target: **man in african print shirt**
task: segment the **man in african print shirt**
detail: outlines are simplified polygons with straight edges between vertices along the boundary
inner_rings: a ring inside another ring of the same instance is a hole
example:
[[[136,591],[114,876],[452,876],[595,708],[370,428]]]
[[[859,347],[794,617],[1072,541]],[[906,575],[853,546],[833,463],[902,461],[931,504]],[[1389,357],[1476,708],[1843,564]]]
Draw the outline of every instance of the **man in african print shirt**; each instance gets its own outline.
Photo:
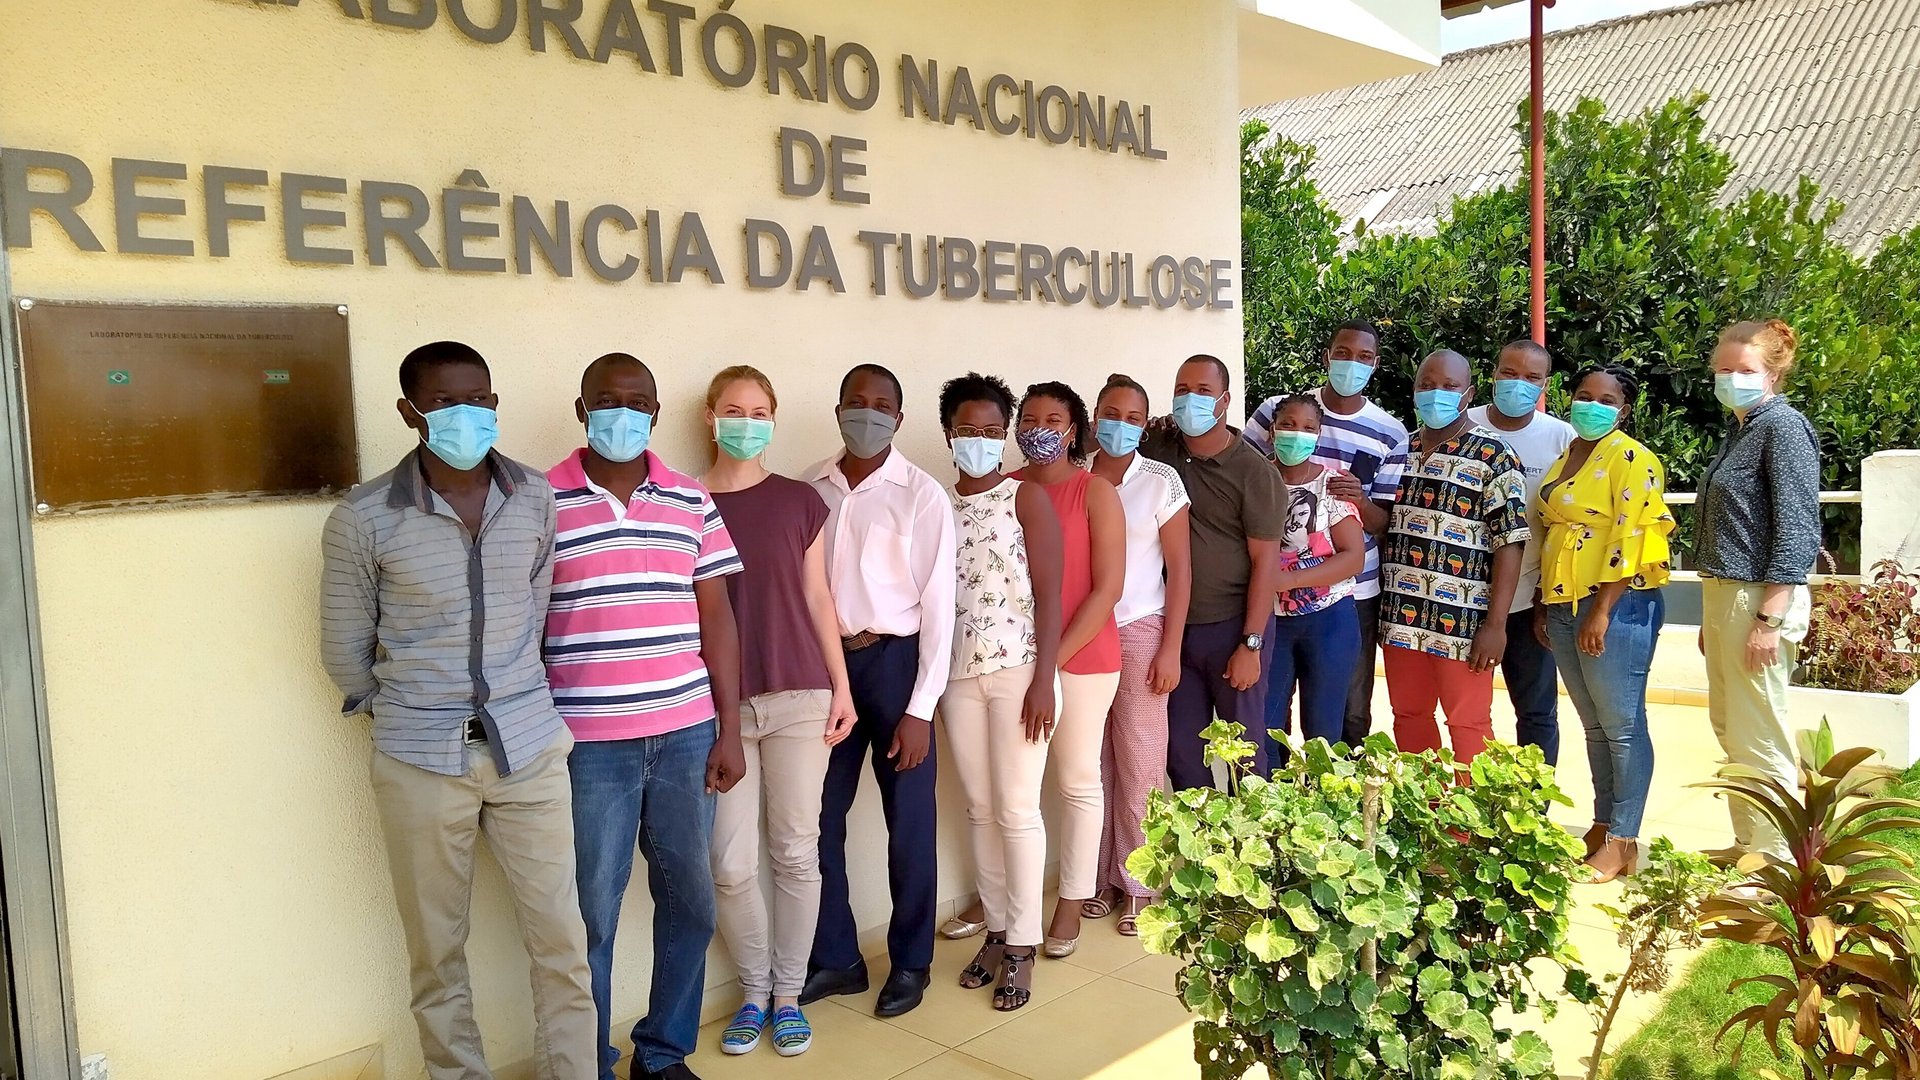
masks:
[[[1444,707],[1454,757],[1463,763],[1477,755],[1491,736],[1492,672],[1506,649],[1507,618],[1519,575],[1523,549],[1528,536],[1524,471],[1506,443],[1474,425],[1465,412],[1473,393],[1471,367],[1462,355],[1445,349],[1428,356],[1417,373],[1415,401],[1421,427],[1411,442],[1409,459],[1382,551],[1381,639],[1396,741],[1403,751],[1418,752],[1441,747],[1435,707]]]

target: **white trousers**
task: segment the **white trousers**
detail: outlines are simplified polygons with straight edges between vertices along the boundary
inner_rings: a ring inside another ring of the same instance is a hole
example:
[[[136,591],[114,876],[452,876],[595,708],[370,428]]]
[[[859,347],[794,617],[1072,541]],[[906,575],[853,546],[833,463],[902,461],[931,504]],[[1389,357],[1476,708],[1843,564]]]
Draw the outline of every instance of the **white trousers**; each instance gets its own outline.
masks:
[[[1084,900],[1094,897],[1098,883],[1100,846],[1105,820],[1105,796],[1101,766],[1108,716],[1120,683],[1120,672],[1078,675],[1063,672],[1060,676],[1061,689],[1059,722],[1053,737],[1050,762],[1053,783],[1061,798],[1062,810],[1055,831],[1059,841],[1060,874],[1059,895],[1067,900]]]
[[[1028,742],[1020,711],[1034,675],[1034,665],[1029,664],[950,682],[940,704],[949,739],[949,751],[964,791],[979,890],[989,932],[1004,934],[1009,945],[1021,947],[1041,945],[1046,842],[1039,802],[1049,749],[1047,741]]]

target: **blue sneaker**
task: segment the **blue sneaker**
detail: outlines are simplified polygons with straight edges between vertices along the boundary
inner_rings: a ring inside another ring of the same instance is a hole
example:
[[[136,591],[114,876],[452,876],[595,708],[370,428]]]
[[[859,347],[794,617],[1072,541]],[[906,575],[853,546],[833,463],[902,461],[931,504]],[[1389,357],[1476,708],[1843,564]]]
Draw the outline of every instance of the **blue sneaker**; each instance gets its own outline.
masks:
[[[757,1048],[767,1023],[767,1013],[760,1005],[748,1003],[742,1006],[722,1035],[721,1048],[727,1055],[743,1055],[751,1052]]]
[[[812,1029],[798,1006],[784,1006],[775,1011],[771,1021],[774,1048],[781,1057],[792,1057],[805,1053],[812,1044]]]

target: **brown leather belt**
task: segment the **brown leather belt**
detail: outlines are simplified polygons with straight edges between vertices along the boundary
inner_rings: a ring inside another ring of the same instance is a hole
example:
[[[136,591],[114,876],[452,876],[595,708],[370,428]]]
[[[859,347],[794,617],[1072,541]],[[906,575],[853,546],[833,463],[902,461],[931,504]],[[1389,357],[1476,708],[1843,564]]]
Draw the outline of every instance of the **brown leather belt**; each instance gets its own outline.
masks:
[[[857,652],[873,646],[886,639],[888,635],[879,634],[872,631],[863,631],[858,633],[842,637],[843,650],[847,652]]]

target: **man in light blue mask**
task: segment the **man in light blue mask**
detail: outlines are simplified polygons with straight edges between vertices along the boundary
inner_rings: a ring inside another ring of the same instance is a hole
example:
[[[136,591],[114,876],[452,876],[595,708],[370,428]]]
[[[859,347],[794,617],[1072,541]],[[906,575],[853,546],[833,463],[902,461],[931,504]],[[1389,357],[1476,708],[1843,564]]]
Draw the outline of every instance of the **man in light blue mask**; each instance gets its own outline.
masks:
[[[1378,540],[1387,527],[1406,464],[1409,435],[1407,425],[1366,395],[1381,361],[1378,329],[1368,321],[1353,318],[1337,326],[1324,355],[1328,381],[1315,392],[1325,415],[1311,461],[1328,470],[1327,493],[1353,504],[1363,527],[1365,558],[1362,572],[1356,576],[1353,595],[1361,628],[1361,652],[1349,689],[1342,739],[1356,746],[1372,729],[1371,706],[1374,695],[1380,598]],[[1283,393],[1265,401],[1250,418],[1242,436],[1265,455],[1273,455],[1272,434]]]
[[[1266,675],[1271,657],[1272,625],[1280,544],[1285,531],[1287,490],[1273,464],[1225,422],[1232,402],[1227,365],[1213,355],[1191,356],[1177,371],[1171,432],[1161,426],[1138,450],[1177,471],[1190,497],[1192,580],[1186,630],[1182,640],[1181,676],[1169,699],[1168,774],[1176,789],[1212,786],[1214,779],[1199,734],[1215,716],[1242,724],[1257,744],[1265,722]],[[1262,746],[1254,766],[1264,772],[1266,753]]]
[[[413,350],[401,364],[399,414],[421,441],[395,469],[354,489],[331,514],[324,532],[323,661],[344,696],[343,714],[373,714],[372,782],[410,961],[413,1006],[428,1070],[434,1076],[488,1076],[464,958],[476,834],[483,832],[510,888],[531,965],[538,1044],[547,1048],[540,1080],[592,1080],[599,1075],[585,927],[576,890],[568,751],[572,741],[549,692],[540,646],[554,566],[556,504],[546,478],[494,451],[496,399],[485,360],[466,344],[442,340]]]
[[[1516,456],[1495,434],[1475,425],[1463,411],[1474,395],[1471,364],[1457,352],[1442,349],[1428,356],[1416,373],[1415,406],[1422,426],[1411,447],[1407,472],[1382,549],[1382,613],[1380,634],[1397,746],[1413,754],[1442,747],[1435,710],[1444,706],[1451,748],[1458,763],[1471,761],[1491,737],[1492,673],[1506,651],[1508,617],[1528,532],[1524,475]]]
[[[660,404],[654,375],[640,359],[611,352],[586,367],[575,409],[588,443],[548,471],[558,510],[554,580],[543,649],[555,703],[577,740],[570,759],[578,882],[598,1017],[601,1080],[613,1080],[618,1054],[611,1041],[613,963],[616,930],[637,847],[644,858],[654,907],[651,987],[647,1013],[632,1030],[635,1079],[696,1080],[685,1063],[698,1041],[706,958],[717,920],[710,856],[716,795],[730,790],[746,771],[740,732],[738,635],[725,578],[744,567],[711,494],[696,480],[669,467],[648,445]]]
[[[1552,371],[1552,358],[1545,348],[1526,338],[1506,344],[1495,359],[1490,404],[1468,409],[1470,422],[1499,436],[1515,454],[1525,472],[1530,538],[1526,544],[1509,619],[1506,648],[1501,664],[1509,699],[1516,716],[1516,742],[1540,747],[1549,765],[1556,763],[1559,744],[1557,671],[1552,652],[1533,633],[1534,603],[1540,580],[1540,542],[1546,533],[1534,503],[1546,470],[1564,453],[1576,434],[1570,425],[1540,408]]]

